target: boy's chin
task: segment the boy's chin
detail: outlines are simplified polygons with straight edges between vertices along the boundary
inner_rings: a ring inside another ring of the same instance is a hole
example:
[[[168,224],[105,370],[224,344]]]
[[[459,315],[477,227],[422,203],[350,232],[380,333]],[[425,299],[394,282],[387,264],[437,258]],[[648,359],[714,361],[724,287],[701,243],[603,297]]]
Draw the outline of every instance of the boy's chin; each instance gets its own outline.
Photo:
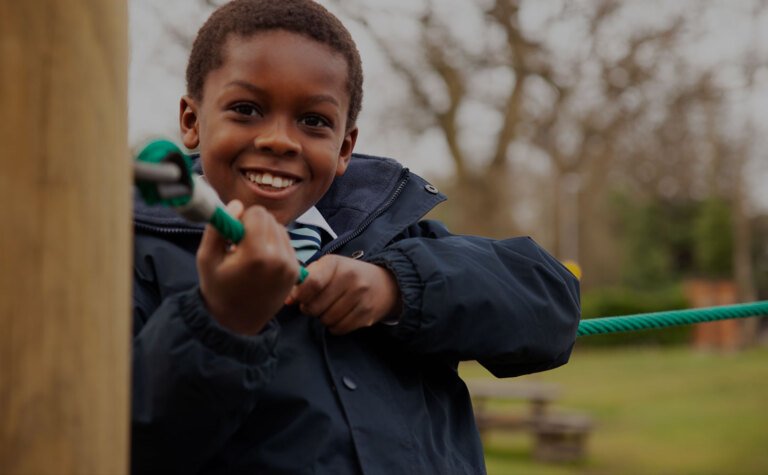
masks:
[[[300,216],[306,212],[306,210],[297,211],[281,210],[268,209],[270,212],[281,225],[287,226],[296,220]]]

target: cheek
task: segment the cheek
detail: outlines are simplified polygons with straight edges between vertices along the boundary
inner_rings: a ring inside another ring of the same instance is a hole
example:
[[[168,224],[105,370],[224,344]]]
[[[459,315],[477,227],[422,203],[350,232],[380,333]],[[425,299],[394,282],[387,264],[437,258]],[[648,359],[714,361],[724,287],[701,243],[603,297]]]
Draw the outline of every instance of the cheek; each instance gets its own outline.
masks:
[[[342,171],[342,167],[340,165],[339,155],[341,151],[341,147],[335,145],[333,146],[329,146],[326,152],[327,156],[329,157],[326,163],[327,174],[332,178],[340,175],[339,171]]]
[[[225,168],[229,168],[231,160],[235,156],[236,150],[232,137],[225,134],[210,133],[201,138],[200,150],[201,156],[204,157],[203,164],[204,170],[208,173],[221,173]]]
[[[313,194],[317,195],[315,199],[321,198],[331,186],[337,175],[336,171],[337,169],[335,161],[326,160],[314,168],[314,176],[316,184]]]
[[[216,190],[223,199],[227,191],[233,184],[234,177],[231,172],[229,164],[224,160],[213,150],[207,149],[203,147],[201,151],[203,173],[207,180]]]
[[[325,166],[324,171],[323,179],[325,183],[326,187],[329,187],[331,182],[338,176],[338,171],[337,162],[335,158],[334,160],[327,162]]]

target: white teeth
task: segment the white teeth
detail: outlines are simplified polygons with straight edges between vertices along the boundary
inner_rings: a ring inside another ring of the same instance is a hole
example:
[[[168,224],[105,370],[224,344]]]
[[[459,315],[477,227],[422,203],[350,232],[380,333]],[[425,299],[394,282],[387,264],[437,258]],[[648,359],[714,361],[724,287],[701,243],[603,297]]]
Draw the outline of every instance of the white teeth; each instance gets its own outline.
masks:
[[[279,188],[281,189],[286,188],[294,184],[295,180],[292,178],[286,177],[274,176],[269,173],[260,173],[246,172],[246,178],[251,182],[262,185],[269,185],[274,188]]]

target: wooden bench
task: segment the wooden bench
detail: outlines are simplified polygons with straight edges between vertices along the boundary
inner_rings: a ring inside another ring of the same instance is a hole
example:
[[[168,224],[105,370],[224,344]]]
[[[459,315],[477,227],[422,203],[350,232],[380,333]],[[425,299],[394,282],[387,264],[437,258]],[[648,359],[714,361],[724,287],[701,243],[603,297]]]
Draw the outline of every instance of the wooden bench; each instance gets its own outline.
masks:
[[[543,418],[534,429],[535,435],[534,458],[539,461],[554,462],[570,462],[583,460],[586,456],[586,445],[588,436],[593,426],[592,419],[584,414],[550,414]]]
[[[482,434],[489,429],[501,428],[506,429],[529,429],[535,426],[548,412],[548,407],[560,394],[559,386],[553,384],[500,380],[483,380],[475,381],[469,380],[467,382],[473,401],[478,428]],[[526,401],[529,406],[528,411],[524,413],[516,413],[506,410],[490,408],[488,404],[489,400],[508,401]]]
[[[560,395],[560,386],[550,383],[503,380],[468,380],[467,384],[472,396],[476,419],[480,435],[484,438],[489,430],[523,430],[531,433],[534,437],[534,448],[533,455],[536,460],[558,462],[578,461],[586,456],[586,442],[593,425],[590,417],[583,414],[570,414],[551,411],[551,405]],[[528,404],[527,410],[520,412],[508,407],[494,408],[489,405],[490,400],[501,401],[522,401]]]

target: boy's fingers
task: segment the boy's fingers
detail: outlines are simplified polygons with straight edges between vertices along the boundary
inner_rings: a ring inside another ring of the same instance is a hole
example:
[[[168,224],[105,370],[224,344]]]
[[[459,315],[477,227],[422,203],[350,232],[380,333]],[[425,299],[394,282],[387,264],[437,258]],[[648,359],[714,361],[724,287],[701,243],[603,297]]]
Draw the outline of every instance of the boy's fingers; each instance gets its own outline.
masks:
[[[338,256],[325,256],[314,262],[308,266],[309,276],[304,282],[294,287],[289,296],[289,300],[293,303],[300,303],[302,307],[302,311],[309,315],[318,316],[338,298],[338,290],[334,284]]]
[[[216,262],[220,260],[227,253],[227,239],[218,232],[211,224],[207,224],[205,228],[197,254],[198,258],[201,263]],[[231,200],[226,207],[227,211],[234,217],[238,219],[242,216],[244,208],[242,203],[238,200]]]
[[[334,256],[326,256],[310,264],[307,268],[309,275],[306,280],[302,283],[293,287],[287,299],[292,303],[301,303],[306,305],[315,301],[324,294],[332,281],[336,266]]]
[[[294,286],[287,297],[286,297],[284,301],[284,305],[288,306],[293,304],[297,302],[295,300],[292,296],[295,291],[296,287],[297,286]]]
[[[226,252],[226,239],[209,223],[205,228],[197,254],[198,261],[204,265],[209,265],[209,263],[217,262],[221,260]]]
[[[335,335],[341,335],[346,334],[358,329],[372,326],[374,322],[367,313],[363,312],[359,306],[353,308],[345,315],[334,323],[329,326],[329,331]]]
[[[344,294],[341,294],[325,308],[322,309],[319,314],[321,322],[328,327],[332,327],[339,324],[355,313],[357,306],[357,304],[354,299],[346,298]]]

